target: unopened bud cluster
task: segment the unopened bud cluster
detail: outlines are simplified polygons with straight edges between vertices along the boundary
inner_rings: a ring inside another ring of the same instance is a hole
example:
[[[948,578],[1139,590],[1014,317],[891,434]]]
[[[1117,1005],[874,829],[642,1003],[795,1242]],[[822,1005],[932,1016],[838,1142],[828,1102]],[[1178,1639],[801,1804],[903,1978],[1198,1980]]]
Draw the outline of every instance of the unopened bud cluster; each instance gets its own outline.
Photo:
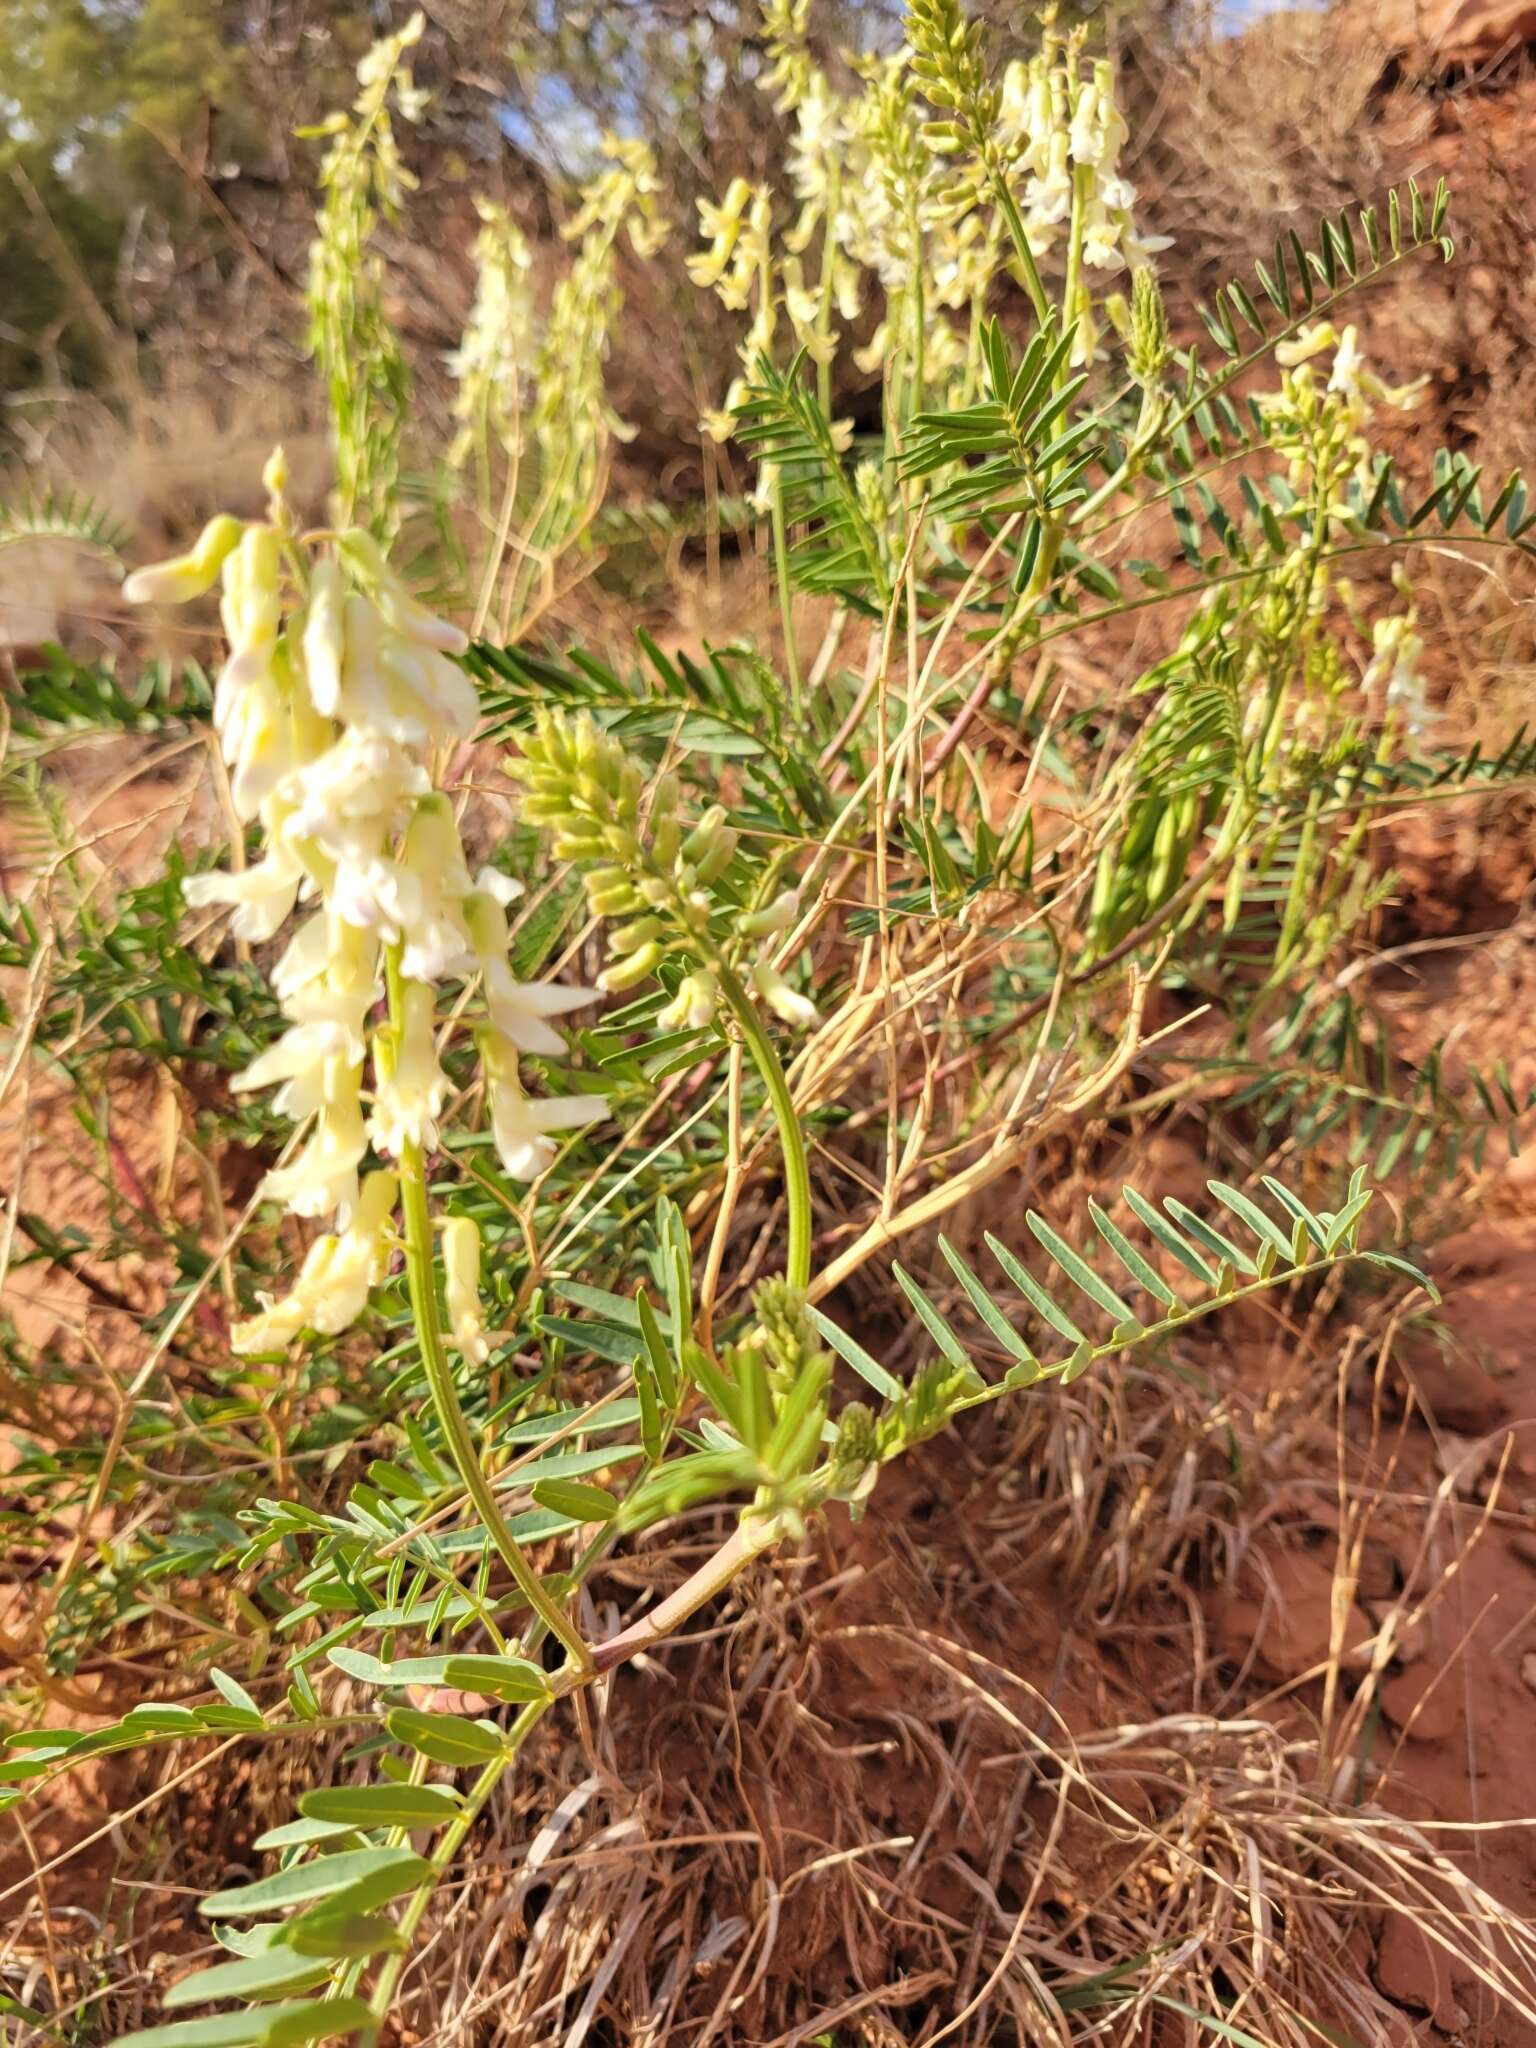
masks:
[[[649,785],[634,757],[585,713],[570,717],[543,710],[508,772],[524,786],[523,817],[550,832],[555,856],[581,866],[592,916],[613,922],[608,937],[609,964],[597,979],[604,991],[623,992],[656,975],[667,960],[683,960],[686,972],[657,1020],[666,1029],[701,1029],[712,1020],[721,998],[720,974],[725,948],[735,941],[761,939],[786,928],[795,916],[796,894],[789,890],[761,909],[744,912],[719,887],[738,852],[738,835],[717,804],[692,824],[680,815],[677,777],[665,773]],[[792,1025],[807,1026],[816,1022],[816,1008],[761,957],[752,969],[752,986],[774,1012]]]
[[[809,1316],[803,1292],[778,1276],[760,1283],[752,1296],[759,1340],[766,1359],[770,1387],[777,1403],[786,1400],[808,1368],[830,1375],[831,1362]]]
[[[267,468],[272,514],[266,521],[213,520],[188,555],[129,577],[130,601],[186,601],[221,583],[223,624],[230,651],[216,687],[214,713],[238,818],[261,822],[263,858],[242,871],[188,878],[189,903],[233,905],[235,934],[255,942],[273,938],[301,901],[314,905],[271,971],[287,1028],[232,1084],[245,1090],[277,1085],[276,1108],[311,1128],[293,1160],[268,1174],[262,1192],[300,1216],[334,1219],[334,1230],[313,1246],[292,1294],[234,1332],[236,1350],[271,1349],[308,1328],[334,1333],[355,1319],[388,1261],[397,1180],[389,1171],[358,1178],[367,1153],[416,1162],[434,1148],[450,1082],[440,1060],[436,988],[447,979],[478,977],[483,993],[482,1051],[498,1150],[509,1174],[531,1179],[554,1159],[551,1135],[606,1115],[600,1096],[534,1101],[520,1086],[519,1053],[562,1055],[566,1043],[548,1020],[591,1001],[591,991],[517,982],[509,965],[505,906],[517,887],[489,868],[471,876],[450,799],[431,783],[428,750],[470,736],[479,714],[476,689],[451,656],[465,649],[465,635],[412,599],[371,537],[359,528],[301,541],[286,516],[280,455]],[[479,1268],[464,1226],[453,1241],[451,1313],[461,1351],[479,1356],[478,1313],[470,1314],[468,1276]],[[391,997],[389,1023],[375,1021],[386,991]]]

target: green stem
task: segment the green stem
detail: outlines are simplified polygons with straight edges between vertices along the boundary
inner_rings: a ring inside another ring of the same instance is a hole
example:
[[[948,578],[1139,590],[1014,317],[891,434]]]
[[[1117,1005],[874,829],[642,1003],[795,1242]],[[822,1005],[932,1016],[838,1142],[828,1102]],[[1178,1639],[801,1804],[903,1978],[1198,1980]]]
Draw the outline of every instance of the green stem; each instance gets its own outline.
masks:
[[[809,1168],[803,1133],[781,1062],[747,990],[733,970],[722,962],[715,969],[720,986],[768,1094],[778,1132],[783,1157],[788,1215],[786,1278],[790,1286],[801,1291],[809,1285],[812,1241],[812,1210]]]
[[[804,714],[803,690],[794,630],[787,527],[784,511],[782,474],[776,463],[773,467],[771,490],[771,524],[775,572],[786,666],[793,705],[797,719]],[[771,250],[765,245],[759,270],[758,287],[768,341],[764,353],[771,358],[775,308],[774,270]]]
[[[795,636],[786,522],[784,513],[782,476],[776,465],[772,481],[771,516],[775,571],[786,664],[793,705],[798,719],[804,716],[803,688]]]
[[[483,1467],[480,1455],[459,1400],[442,1338],[425,1164],[419,1144],[403,1145],[399,1165],[408,1288],[422,1362],[434,1410],[461,1481],[492,1542],[531,1609],[556,1636],[578,1668],[590,1669],[590,1651],[523,1555]],[[397,949],[392,947],[387,965],[391,1018],[399,1019],[401,986]]]
[[[924,324],[926,320],[923,235],[921,222],[915,211],[910,224],[913,242],[912,271],[912,386],[909,405],[909,417],[923,411],[925,403],[924,389],[926,373]]]
[[[819,341],[824,345],[831,333],[837,250],[835,223],[840,200],[841,161],[834,152],[829,165],[819,298],[816,319],[816,331]],[[818,400],[822,410],[830,420],[832,407],[832,363],[830,354],[824,346],[817,364]]]
[[[1064,327],[1078,317],[1078,303],[1082,285],[1082,267],[1086,202],[1092,188],[1094,174],[1090,166],[1079,166],[1073,172],[1073,190],[1067,263],[1063,296],[1062,323]],[[1071,360],[1062,364],[1058,377],[1058,388],[1071,374]]]
[[[1050,318],[1051,308],[1035,259],[1029,245],[1026,230],[1003,169],[999,166],[989,167],[994,192],[1024,275],[1026,286],[1038,321],[1043,327]]]
[[[413,1940],[434,1894],[458,1854],[459,1849],[502,1777],[515,1761],[528,1736],[553,1703],[553,1696],[527,1704],[508,1731],[504,1752],[488,1761],[465,1797],[460,1811],[444,1828],[431,1857],[430,1875],[411,1893],[397,1924],[402,1943],[398,1951],[387,1956],[381,1965],[368,1999],[372,2020],[361,2036],[367,2048],[372,2048],[391,2010],[398,1980],[411,1954]]]

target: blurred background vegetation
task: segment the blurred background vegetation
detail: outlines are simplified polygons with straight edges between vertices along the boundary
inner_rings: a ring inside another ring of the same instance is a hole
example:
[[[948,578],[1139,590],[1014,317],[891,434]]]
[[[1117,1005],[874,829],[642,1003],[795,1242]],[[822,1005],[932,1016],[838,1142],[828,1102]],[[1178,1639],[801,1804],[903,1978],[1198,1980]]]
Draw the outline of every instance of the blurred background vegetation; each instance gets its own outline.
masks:
[[[0,437],[14,461],[59,460],[106,408],[154,439],[159,406],[174,396],[182,439],[217,425],[236,435],[259,385],[274,415],[314,419],[303,345],[302,287],[321,143],[302,132],[350,97],[357,58],[409,10],[339,0],[0,0],[4,141],[0,143],[0,253],[9,287],[0,321]],[[657,148],[680,232],[648,275],[624,278],[634,313],[612,375],[620,411],[644,380],[638,460],[664,488],[670,463],[697,461],[696,418],[734,344],[720,320],[715,362],[710,325],[681,271],[700,193],[716,193],[735,175],[773,178],[783,129],[757,85],[767,63],[757,0],[438,0],[414,59],[427,110],[404,144],[418,186],[408,227],[385,243],[398,302],[392,308],[414,353],[425,436],[441,421],[442,355],[454,345],[470,302],[476,193],[506,204],[535,245],[550,248],[604,131],[642,135]],[[889,47],[900,37],[896,0],[832,0],[814,10],[813,38],[828,63],[842,46]],[[1172,36],[1172,0],[1121,0],[1077,10],[1103,19],[1137,74],[1146,73],[1149,28]],[[996,0],[989,10],[1004,52],[1028,32],[1030,13]],[[93,485],[121,496],[121,480],[98,460]],[[689,321],[670,319],[687,295]]]
[[[302,295],[323,139],[304,133],[352,96],[357,58],[409,8],[345,0],[0,0],[0,257],[8,287],[0,314],[0,507],[53,491],[86,491],[151,554],[255,485],[265,451],[281,436],[311,497],[324,493],[327,459]],[[1359,314],[1373,354],[1399,375],[1428,367],[1437,399],[1424,431],[1500,463],[1531,462],[1536,398],[1527,338],[1536,326],[1528,65],[1513,42],[1478,63],[1443,62],[1406,42],[1390,0],[1279,7],[1255,0],[1060,0],[1115,54],[1134,141],[1128,168],[1148,230],[1176,238],[1161,266],[1184,340],[1204,340],[1194,304],[1285,228],[1376,197],[1389,182],[1451,174],[1464,266],[1377,292]],[[400,138],[416,186],[405,218],[378,236],[414,382],[405,481],[423,503],[440,495],[452,389],[447,366],[473,299],[477,197],[504,204],[534,250],[534,292],[544,300],[569,255],[559,235],[605,130],[643,137],[658,151],[674,232],[655,260],[620,257],[625,313],[605,373],[613,408],[638,431],[617,459],[609,503],[687,506],[742,488],[730,451],[705,448],[696,423],[729,383],[738,338],[732,317],[685,281],[700,195],[718,195],[736,174],[773,181],[786,130],[759,85],[769,61],[758,0],[432,0],[414,64],[425,112]],[[79,566],[20,564],[16,549],[0,557],[0,644],[28,645],[89,625],[105,604],[63,584]],[[818,56],[839,73],[843,47],[889,47],[899,38],[899,0],[816,0],[810,26]],[[996,53],[1010,55],[1032,37],[1035,9],[984,0]],[[843,361],[837,403],[859,418],[879,384]]]

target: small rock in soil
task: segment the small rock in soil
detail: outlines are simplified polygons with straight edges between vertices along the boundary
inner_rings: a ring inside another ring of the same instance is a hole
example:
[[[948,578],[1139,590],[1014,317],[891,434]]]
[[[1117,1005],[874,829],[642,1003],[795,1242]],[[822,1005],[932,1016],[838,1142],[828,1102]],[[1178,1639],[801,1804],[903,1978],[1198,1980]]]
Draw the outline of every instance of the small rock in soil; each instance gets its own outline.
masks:
[[[1455,1733],[1462,1719],[1462,1692],[1459,1674],[1432,1663],[1417,1664],[1385,1680],[1380,1691],[1381,1706],[1387,1719],[1411,1740],[1427,1742],[1442,1741]]]
[[[1218,1638],[1223,1655],[1231,1662],[1241,1662],[1253,1646],[1258,1669],[1270,1678],[1288,1680],[1327,1663],[1332,1639],[1333,1578],[1331,1560],[1315,1552],[1281,1551],[1269,1555],[1258,1587],[1225,1603],[1218,1625]],[[1372,1633],[1370,1622],[1360,1608],[1352,1603],[1345,1623],[1342,1662],[1358,1662],[1360,1647]]]
[[[1405,1913],[1394,1911],[1387,1914],[1377,1947],[1376,1982],[1382,1993],[1407,2010],[1429,2014],[1440,2028],[1452,2024],[1455,2005],[1447,1959]]]
[[[1357,1588],[1358,1596],[1365,1600],[1389,1600],[1397,1590],[1399,1582],[1399,1571],[1396,1558],[1385,1545],[1368,1541],[1362,1547]]]
[[[1484,1368],[1469,1359],[1443,1357],[1427,1349],[1404,1361],[1404,1372],[1432,1422],[1445,1429],[1473,1439],[1486,1434],[1508,1415],[1509,1401],[1500,1386]]]

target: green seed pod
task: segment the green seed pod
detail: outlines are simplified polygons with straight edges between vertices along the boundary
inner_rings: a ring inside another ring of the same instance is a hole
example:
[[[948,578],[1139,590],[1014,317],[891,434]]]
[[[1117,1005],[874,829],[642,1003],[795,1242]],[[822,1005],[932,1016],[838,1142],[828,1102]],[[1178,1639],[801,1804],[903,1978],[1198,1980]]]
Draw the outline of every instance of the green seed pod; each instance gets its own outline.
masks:
[[[1096,927],[1108,916],[1114,897],[1117,872],[1117,865],[1112,851],[1107,848],[1100,858],[1096,874],[1090,912],[1090,923]]]

